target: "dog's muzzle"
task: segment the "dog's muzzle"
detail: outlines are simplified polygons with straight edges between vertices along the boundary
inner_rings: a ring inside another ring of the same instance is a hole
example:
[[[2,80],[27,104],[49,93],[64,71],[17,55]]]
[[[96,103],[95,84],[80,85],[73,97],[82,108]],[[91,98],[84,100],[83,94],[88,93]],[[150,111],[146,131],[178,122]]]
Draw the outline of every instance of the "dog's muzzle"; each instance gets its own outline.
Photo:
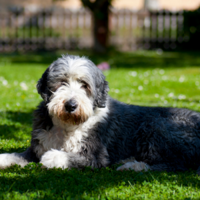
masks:
[[[73,99],[70,100],[64,103],[66,104],[63,106],[65,106],[65,110],[69,113],[71,113],[75,111],[78,106],[77,102]]]

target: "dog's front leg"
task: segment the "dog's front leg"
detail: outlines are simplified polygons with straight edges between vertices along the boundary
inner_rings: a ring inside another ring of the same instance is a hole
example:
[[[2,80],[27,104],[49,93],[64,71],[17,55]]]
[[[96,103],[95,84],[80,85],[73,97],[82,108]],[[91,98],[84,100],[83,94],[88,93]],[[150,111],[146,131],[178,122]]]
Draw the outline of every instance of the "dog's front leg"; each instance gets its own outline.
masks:
[[[0,169],[4,169],[11,166],[11,165],[15,165],[16,164],[21,166],[22,167],[23,167],[29,163],[30,162],[37,162],[39,161],[36,156],[36,155],[33,151],[31,147],[29,148],[24,152],[22,153],[6,153],[0,154]]]
[[[28,161],[21,156],[21,154],[17,153],[2,153],[4,154],[0,154],[0,169],[4,169],[11,166],[12,165],[16,164],[21,166],[22,167],[23,167],[28,164]]]
[[[64,169],[69,168],[67,169],[74,168],[82,168],[86,166],[91,166],[91,160],[86,158],[85,156],[82,156],[76,153],[69,152],[69,153],[62,150],[51,149],[45,153],[44,154],[41,158],[40,164],[41,162],[43,166],[47,168],[60,168]]]

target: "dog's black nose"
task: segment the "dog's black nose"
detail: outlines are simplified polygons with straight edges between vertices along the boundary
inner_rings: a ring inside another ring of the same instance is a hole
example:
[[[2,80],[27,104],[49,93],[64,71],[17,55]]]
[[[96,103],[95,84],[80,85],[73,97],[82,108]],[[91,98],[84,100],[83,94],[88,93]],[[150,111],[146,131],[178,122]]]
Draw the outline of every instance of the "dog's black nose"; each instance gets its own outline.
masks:
[[[65,103],[65,107],[66,111],[68,111],[70,113],[76,110],[77,106],[77,104],[75,100],[72,99],[70,100]]]

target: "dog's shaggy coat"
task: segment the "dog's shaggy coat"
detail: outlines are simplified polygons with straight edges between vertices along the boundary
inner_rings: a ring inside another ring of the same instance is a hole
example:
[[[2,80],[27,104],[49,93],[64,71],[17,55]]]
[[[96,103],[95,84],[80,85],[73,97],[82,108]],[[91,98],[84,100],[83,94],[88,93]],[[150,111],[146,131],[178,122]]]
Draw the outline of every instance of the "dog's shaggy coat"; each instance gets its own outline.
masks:
[[[124,104],[113,99],[107,95],[109,88],[104,76],[102,73],[91,61],[84,57],[72,56],[66,55],[52,63],[42,76],[37,85],[38,93],[42,96],[43,100],[34,113],[33,127],[31,145],[26,151],[20,154],[15,153],[11,154],[0,154],[0,168],[4,168],[14,164],[18,164],[24,166],[29,162],[41,162],[46,168],[61,167],[62,169],[69,168],[81,168],[88,166],[95,168],[105,167],[129,158],[134,157],[134,162],[129,162],[117,169],[120,170],[132,168],[137,171],[142,170],[149,170],[184,171],[190,169],[194,169],[199,170],[200,162],[200,114],[191,110],[174,108],[148,107],[144,107]]]

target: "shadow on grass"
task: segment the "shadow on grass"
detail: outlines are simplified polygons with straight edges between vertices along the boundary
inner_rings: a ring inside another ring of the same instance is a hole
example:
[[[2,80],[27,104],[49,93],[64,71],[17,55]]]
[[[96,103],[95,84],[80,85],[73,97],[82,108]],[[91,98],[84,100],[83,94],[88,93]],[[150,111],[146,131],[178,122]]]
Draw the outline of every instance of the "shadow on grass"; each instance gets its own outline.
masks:
[[[0,154],[5,153],[21,153],[25,151],[26,151],[26,149],[31,145],[22,145],[19,147],[20,146],[16,147],[5,147],[2,149],[1,147],[0,150]]]
[[[1,111],[0,114],[0,118],[2,118],[2,120],[0,126],[0,138],[3,139],[13,139],[17,141],[20,141],[22,136],[25,135],[31,135],[30,131],[32,126],[32,120],[33,116],[32,111],[28,112],[23,112],[19,111],[13,112],[15,111]]]
[[[42,52],[38,53],[20,54],[14,53],[16,54],[2,54],[0,61],[2,60],[14,63],[28,63],[49,64],[55,60],[63,54],[69,53],[70,54],[84,56],[82,55],[89,57],[95,64],[99,64],[101,62],[106,61],[110,64],[112,68],[140,68],[151,67],[156,68],[177,67],[200,66],[200,61],[199,52],[164,52],[162,53],[154,51],[146,51],[126,52],[110,51],[105,54],[99,54],[89,51],[75,51],[71,52],[67,51],[66,52],[62,51],[58,51],[54,52]]]
[[[164,186],[171,190],[174,186],[185,187],[192,187],[196,189],[200,189],[200,184],[198,176],[193,174],[196,172],[175,173],[157,172],[143,172],[138,173],[133,171],[129,171],[119,172],[114,169],[96,169],[93,171],[88,168],[82,171],[75,169],[70,170],[52,169],[51,170],[41,169],[40,166],[32,169],[29,165],[24,169],[20,169],[14,170],[17,166],[13,166],[11,169],[6,169],[4,173],[11,172],[12,174],[12,171],[21,175],[16,177],[1,176],[1,195],[5,194],[12,191],[17,192],[24,195],[28,195],[28,193],[35,193],[38,199],[42,199],[45,197],[49,199],[53,199],[71,197],[75,197],[75,199],[83,197],[104,195],[115,189],[116,192],[120,192],[124,193],[125,186],[130,186],[130,189],[133,190],[133,196],[135,195],[135,191],[141,190],[139,189],[146,184],[146,193],[148,193],[150,189],[155,187],[156,184],[158,189],[162,183]],[[112,193],[113,196],[117,196],[116,195]]]
[[[33,114],[33,110],[30,111],[30,112],[14,111],[7,111],[5,112],[4,110],[4,114],[7,120],[18,123],[30,125],[32,124]],[[1,112],[0,114],[1,116]]]

